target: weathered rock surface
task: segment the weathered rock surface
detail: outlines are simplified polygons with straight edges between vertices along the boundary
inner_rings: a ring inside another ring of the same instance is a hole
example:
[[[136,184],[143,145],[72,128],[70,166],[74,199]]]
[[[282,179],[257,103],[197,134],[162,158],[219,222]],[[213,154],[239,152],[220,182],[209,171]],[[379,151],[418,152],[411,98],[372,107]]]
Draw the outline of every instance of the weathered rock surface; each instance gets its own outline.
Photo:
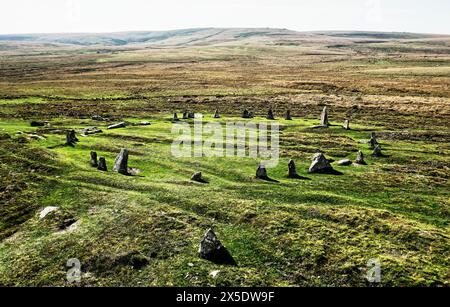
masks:
[[[126,127],[126,123],[124,122],[119,122],[121,123],[113,124],[108,126],[107,129],[113,129],[122,128]]]
[[[97,153],[95,151],[91,151],[90,154],[90,163],[92,167],[98,167]]]
[[[107,167],[105,158],[104,157],[100,157],[99,160],[97,169],[103,171],[107,171]]]
[[[213,262],[219,264],[227,264],[236,265],[235,261],[226,249],[219,240],[216,235],[212,229],[208,229],[202,239],[200,243],[199,250],[199,257]]]
[[[313,159],[308,172],[311,173],[320,172],[324,172],[333,170],[333,169],[330,163],[325,157],[322,153],[316,153],[313,157]]]
[[[128,149],[122,148],[119,154],[116,158],[114,164],[113,171],[126,175],[128,175],[128,156],[129,154]]]

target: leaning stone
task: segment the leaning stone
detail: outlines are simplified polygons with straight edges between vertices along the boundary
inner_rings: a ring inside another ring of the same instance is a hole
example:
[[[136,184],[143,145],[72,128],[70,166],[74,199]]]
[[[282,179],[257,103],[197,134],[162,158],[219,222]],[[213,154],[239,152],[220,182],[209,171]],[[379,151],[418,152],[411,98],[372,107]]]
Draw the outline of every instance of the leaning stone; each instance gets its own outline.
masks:
[[[50,213],[59,209],[58,207],[52,206],[47,206],[49,207],[45,207],[39,214],[39,219],[42,219]]]
[[[288,120],[292,120],[291,113],[290,115],[290,110],[287,110],[286,112],[285,119]]]
[[[363,155],[362,151],[358,151],[357,156],[355,162],[356,164],[360,164],[363,165],[367,163],[364,160],[364,153]]]
[[[201,241],[198,252],[199,252],[199,257],[216,263],[225,264],[231,264],[235,265],[236,263],[232,257],[226,249],[219,240],[216,235],[212,229],[208,229]]]
[[[349,124],[349,120],[347,119],[344,120],[343,128],[347,130],[350,130]]]
[[[325,106],[323,109],[321,116],[321,121],[320,125],[323,126],[327,127],[329,126],[328,115],[327,107]]]
[[[216,118],[220,118],[220,116],[218,110],[216,109],[213,117]]]
[[[313,159],[308,172],[311,173],[325,171],[332,170],[332,167],[329,162],[322,153],[316,153],[313,157]]]
[[[199,182],[203,182],[202,174],[201,172],[197,172],[193,174],[191,178],[191,180]]]
[[[352,161],[348,159],[341,159],[343,160],[339,160],[337,163],[337,165],[342,166],[348,166],[352,164]]]
[[[313,129],[326,128],[328,128],[328,126],[320,125],[315,125],[310,127]]]
[[[66,144],[72,146],[77,142],[79,141],[77,137],[76,136],[75,130],[68,130],[66,134]]]
[[[119,154],[116,158],[114,164],[113,171],[126,175],[128,175],[128,150],[124,148],[122,148]]]
[[[288,177],[291,178],[295,178],[299,177],[296,171],[296,168],[295,163],[291,158],[288,163]]]
[[[110,125],[106,128],[108,129],[113,129],[122,128],[126,127],[126,123],[125,122],[121,122],[116,124]]]
[[[98,167],[97,154],[95,151],[91,151],[90,154],[90,163],[92,167]]]
[[[100,157],[99,160],[97,169],[103,171],[107,171],[106,161],[104,157]]]
[[[381,147],[379,144],[377,145],[376,146],[373,151],[372,156],[377,157],[382,156]]]
[[[270,108],[268,111],[267,117],[266,118],[270,120],[274,120],[275,119],[273,114],[273,110]]]

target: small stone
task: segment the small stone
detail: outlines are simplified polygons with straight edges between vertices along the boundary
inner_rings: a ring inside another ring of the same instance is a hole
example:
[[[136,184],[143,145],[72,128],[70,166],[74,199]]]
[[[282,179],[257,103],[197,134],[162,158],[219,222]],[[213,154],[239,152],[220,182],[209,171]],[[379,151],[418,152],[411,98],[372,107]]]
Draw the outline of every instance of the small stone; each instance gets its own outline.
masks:
[[[182,118],[184,119],[188,119],[188,112],[186,111],[185,110],[182,114]]]
[[[313,159],[308,172],[310,173],[326,171],[332,170],[332,168],[329,161],[327,160],[323,154],[324,153],[316,153],[313,157]]]
[[[90,163],[92,167],[98,167],[97,154],[95,151],[91,151],[90,154]]]
[[[288,177],[291,178],[297,178],[299,177],[296,171],[296,168],[295,163],[291,158],[288,163]]]
[[[113,124],[108,126],[107,129],[113,129],[122,128],[126,127],[126,123],[124,122],[119,122],[121,123]]]
[[[373,149],[375,148],[378,143],[378,142],[376,138],[376,134],[375,132],[371,132],[371,137],[369,141],[370,148]]]
[[[246,118],[250,118],[249,113],[249,112],[246,108],[243,112],[242,117],[243,118],[248,119]]]
[[[268,111],[267,117],[266,118],[270,120],[274,120],[275,119],[274,117],[273,110],[270,108]]]
[[[200,243],[199,250],[199,257],[205,259],[209,260],[215,263],[226,264],[237,264],[232,257],[222,244],[218,239],[216,235],[212,229],[208,229]]]
[[[47,207],[46,207],[41,211],[39,215],[39,219],[43,219],[46,216],[51,212],[58,210],[60,208],[53,206],[49,206]]]
[[[105,120],[102,116],[98,115],[95,115],[91,117],[92,120],[99,121],[103,121]]]
[[[175,121],[179,121],[179,119],[177,113],[174,113],[173,116],[173,120]]]
[[[221,118],[220,117],[218,110],[216,109],[213,117],[217,119],[217,118]]]
[[[31,127],[41,127],[46,125],[46,123],[45,122],[35,121],[31,121],[30,124]]]
[[[378,157],[382,156],[381,147],[378,143],[374,149],[372,155],[374,157]]]
[[[128,155],[129,153],[127,149],[123,148],[122,148],[119,154],[116,158],[114,164],[113,171],[115,171],[121,174],[128,175]]]
[[[202,173],[201,172],[197,172],[195,173],[191,176],[191,180],[199,182],[203,182],[202,175]]]
[[[188,114],[188,118],[193,119],[195,118],[195,113],[193,112],[189,112]]]
[[[79,130],[80,133],[84,135],[89,135],[98,133],[102,133],[102,130],[101,130],[96,127],[89,127],[87,128],[86,128]]]
[[[97,169],[101,171],[107,171],[106,161],[104,157],[100,157],[99,160]]]
[[[285,119],[288,120],[292,120],[291,113],[290,115],[290,110],[287,110],[286,112]]]
[[[343,128],[347,130],[350,130],[349,124],[349,120],[347,119],[344,120]]]
[[[343,160],[339,160],[337,163],[337,165],[342,166],[348,166],[352,164],[352,161],[348,159],[341,159]]]
[[[214,270],[210,272],[209,275],[213,277],[211,278],[215,278],[218,274],[219,272],[220,274],[220,270]]]
[[[362,151],[358,151],[357,156],[355,162],[356,164],[360,164],[363,165],[367,163],[364,160],[364,155]]]

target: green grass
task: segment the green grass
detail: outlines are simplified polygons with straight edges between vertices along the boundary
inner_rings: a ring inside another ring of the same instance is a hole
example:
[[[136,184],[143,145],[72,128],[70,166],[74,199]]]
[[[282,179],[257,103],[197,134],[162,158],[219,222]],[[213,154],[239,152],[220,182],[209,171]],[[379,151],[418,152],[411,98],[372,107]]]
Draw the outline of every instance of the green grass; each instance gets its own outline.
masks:
[[[83,266],[82,285],[179,286],[286,286],[303,285],[331,286],[369,285],[364,278],[366,263],[371,257],[380,259],[382,266],[382,286],[449,285],[450,217],[448,156],[450,149],[433,142],[380,139],[386,157],[373,159],[366,143],[370,130],[384,131],[384,127],[369,127],[359,124],[352,125],[353,130],[347,131],[338,126],[319,131],[307,128],[318,121],[296,119],[281,131],[281,163],[267,173],[279,183],[271,183],[253,179],[259,159],[243,158],[176,158],[170,155],[171,125],[168,117],[151,120],[152,125],[104,131],[104,133],[81,138],[75,147],[59,147],[64,141],[64,134],[46,134],[47,139],[19,144],[15,131],[35,131],[26,121],[17,120],[0,122],[0,132],[12,134],[13,140],[0,141],[2,150],[2,171],[18,173],[21,182],[32,182],[37,186],[24,189],[22,198],[7,196],[12,210],[26,199],[32,210],[20,224],[11,229],[2,224],[2,230],[8,229],[8,235],[0,243],[0,285],[67,285],[65,263],[70,258],[79,258]],[[210,227],[214,227],[220,239],[239,264],[235,267],[217,265],[198,258],[197,251],[200,237]],[[368,166],[335,167],[344,175],[307,174],[312,153],[318,148],[323,149],[327,156],[336,160],[346,157],[353,159],[360,148],[366,154]],[[111,171],[114,159],[122,146],[131,149],[129,164],[142,170],[140,176],[123,176]],[[55,128],[97,126],[105,129],[102,123],[85,120],[59,118],[53,121]],[[101,172],[89,166],[89,153],[92,149],[106,158],[109,172]],[[295,159],[299,174],[311,180],[294,180],[286,178],[287,162],[290,157]],[[57,226],[67,216],[79,221],[78,229],[70,233],[61,232]],[[41,164],[41,158],[35,155],[36,150],[50,155],[46,164],[55,166],[29,173],[30,165]],[[59,206],[61,212],[39,221],[37,214],[45,206]],[[194,171],[202,171],[209,184],[200,184],[188,180]],[[143,257],[148,263],[139,269],[131,265],[132,257]],[[208,274],[215,269],[221,270],[215,279]],[[226,116],[217,121],[234,119]],[[431,161],[442,168],[430,166]]]

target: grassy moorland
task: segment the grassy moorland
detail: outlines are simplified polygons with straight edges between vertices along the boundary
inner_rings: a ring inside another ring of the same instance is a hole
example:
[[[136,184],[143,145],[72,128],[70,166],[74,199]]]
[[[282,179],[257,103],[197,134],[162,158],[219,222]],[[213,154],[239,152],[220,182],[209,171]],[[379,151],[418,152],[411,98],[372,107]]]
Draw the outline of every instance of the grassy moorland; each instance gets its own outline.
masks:
[[[448,286],[450,282],[450,128],[450,38],[425,35],[357,33],[300,33],[278,30],[209,30],[185,32],[182,36],[136,34],[130,42],[121,36],[93,41],[72,36],[69,41],[56,37],[23,41],[17,38],[0,39],[0,285],[68,286],[66,261],[77,257],[82,263],[82,286],[209,286]],[[269,107],[273,108],[281,126],[279,166],[267,172],[278,183],[254,179],[258,158],[176,158],[171,155],[171,113],[187,109],[205,114],[204,122],[248,121],[238,117],[245,107],[258,115],[253,121],[261,122]],[[199,241],[208,227],[213,227],[222,242],[237,262],[237,266],[219,265],[200,259],[197,254]],[[307,174],[312,155],[318,148],[331,159],[354,158],[359,149],[365,153],[367,166],[333,166],[343,175]],[[141,170],[137,176],[124,176],[111,171],[114,158],[123,146],[130,150],[130,165]],[[91,126],[101,128],[103,133],[82,137],[74,147],[64,146],[66,129],[79,129]],[[382,275],[380,284],[370,284],[364,276],[370,258],[380,259]],[[377,132],[385,156],[373,159],[367,141],[372,130]],[[89,154],[92,150],[105,157],[109,172],[102,172],[89,166]],[[332,126],[327,129],[312,130],[324,105],[329,107]],[[152,122],[150,126],[134,126],[106,131],[106,126],[119,120]],[[295,159],[301,180],[287,178],[287,160]],[[203,184],[188,180],[195,171],[201,171],[209,183]],[[40,220],[39,212],[48,205],[60,208]],[[30,121],[47,121],[50,125],[32,128]],[[281,118],[288,108],[295,119],[287,122]],[[352,130],[343,130],[340,124],[349,117]],[[212,119],[213,109],[220,109],[221,119]],[[93,121],[92,115],[102,115],[107,121]],[[209,274],[215,270],[221,271],[214,277]]]

